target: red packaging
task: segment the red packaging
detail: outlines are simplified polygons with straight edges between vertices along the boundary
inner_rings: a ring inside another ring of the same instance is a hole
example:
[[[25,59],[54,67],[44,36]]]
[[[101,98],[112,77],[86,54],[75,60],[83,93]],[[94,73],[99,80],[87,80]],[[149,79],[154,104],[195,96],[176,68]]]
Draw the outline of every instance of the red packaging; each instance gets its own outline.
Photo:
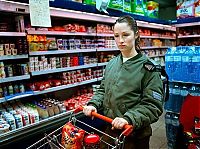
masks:
[[[62,130],[62,136],[61,143],[65,149],[82,149],[83,145],[83,139],[84,137],[85,131],[81,129],[78,129],[69,122],[66,124],[65,124]]]

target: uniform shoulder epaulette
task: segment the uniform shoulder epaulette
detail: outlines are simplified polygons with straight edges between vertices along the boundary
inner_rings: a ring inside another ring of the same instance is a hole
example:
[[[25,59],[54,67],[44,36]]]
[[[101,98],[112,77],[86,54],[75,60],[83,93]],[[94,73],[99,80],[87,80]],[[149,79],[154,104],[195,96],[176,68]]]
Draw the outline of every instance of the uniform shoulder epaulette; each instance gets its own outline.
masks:
[[[143,66],[146,70],[151,71],[155,71],[155,67],[159,65],[160,64],[157,64],[154,60],[148,59],[148,61],[143,64]]]

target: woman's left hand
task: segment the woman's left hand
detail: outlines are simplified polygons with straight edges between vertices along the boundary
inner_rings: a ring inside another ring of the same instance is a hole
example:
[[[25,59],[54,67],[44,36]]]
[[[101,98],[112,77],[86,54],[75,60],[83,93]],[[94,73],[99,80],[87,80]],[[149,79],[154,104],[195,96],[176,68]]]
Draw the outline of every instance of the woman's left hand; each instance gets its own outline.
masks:
[[[124,125],[128,124],[128,121],[123,118],[117,117],[112,121],[111,125],[112,123],[112,129],[116,128],[117,129],[121,129],[125,126]]]

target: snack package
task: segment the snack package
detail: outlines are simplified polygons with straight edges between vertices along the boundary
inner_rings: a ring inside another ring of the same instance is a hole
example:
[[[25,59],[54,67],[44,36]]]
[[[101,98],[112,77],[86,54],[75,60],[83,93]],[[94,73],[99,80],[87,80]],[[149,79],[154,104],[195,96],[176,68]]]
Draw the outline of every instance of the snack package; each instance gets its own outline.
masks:
[[[82,149],[83,145],[83,140],[85,132],[84,130],[78,129],[69,122],[65,124],[62,130],[62,136],[61,143],[64,148],[65,146],[65,149]]]

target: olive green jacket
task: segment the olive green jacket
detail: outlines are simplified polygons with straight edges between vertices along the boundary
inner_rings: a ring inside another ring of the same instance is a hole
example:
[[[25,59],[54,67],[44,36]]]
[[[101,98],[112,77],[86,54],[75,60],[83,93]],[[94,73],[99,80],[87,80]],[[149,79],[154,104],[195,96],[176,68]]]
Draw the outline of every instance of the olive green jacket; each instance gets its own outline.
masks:
[[[98,109],[103,107],[103,111],[105,115],[113,119],[116,117],[122,117],[124,118],[135,127],[135,132],[138,132],[139,137],[151,136],[151,129],[150,124],[156,122],[163,111],[162,109],[163,99],[163,86],[162,81],[160,77],[160,72],[151,72],[144,68],[144,63],[149,61],[145,55],[139,54],[124,63],[122,61],[122,55],[120,54],[109,62],[106,67],[104,77],[101,83],[100,87],[88,104],[92,104]]]

